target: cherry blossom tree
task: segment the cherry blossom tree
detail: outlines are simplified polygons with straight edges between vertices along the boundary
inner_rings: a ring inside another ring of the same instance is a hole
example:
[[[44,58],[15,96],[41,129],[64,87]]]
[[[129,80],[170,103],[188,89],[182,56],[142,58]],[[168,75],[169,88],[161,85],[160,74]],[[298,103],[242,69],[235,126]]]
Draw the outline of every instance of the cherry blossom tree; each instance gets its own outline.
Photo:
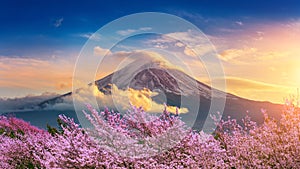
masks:
[[[225,120],[220,121],[217,128],[213,134],[207,134],[187,128],[178,115],[171,114],[165,110],[161,115],[157,116],[144,112],[142,108],[133,107],[124,115],[106,109],[98,113],[92,106],[87,105],[88,111],[84,112],[91,125],[90,129],[81,128],[74,120],[63,115],[59,115],[61,130],[48,127],[48,131],[37,128],[22,120],[12,117],[0,116],[0,168],[117,168],[300,168],[300,113],[298,108],[288,101],[284,108],[281,119],[277,121],[268,117],[267,112],[262,110],[265,118],[263,124],[258,125],[247,116],[240,122],[229,117]],[[211,117],[217,121],[221,117]]]

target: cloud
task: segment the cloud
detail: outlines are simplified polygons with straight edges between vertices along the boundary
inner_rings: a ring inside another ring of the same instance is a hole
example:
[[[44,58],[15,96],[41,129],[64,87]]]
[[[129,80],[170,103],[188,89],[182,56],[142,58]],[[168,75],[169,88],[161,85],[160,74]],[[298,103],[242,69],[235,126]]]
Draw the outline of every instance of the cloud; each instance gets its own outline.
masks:
[[[246,60],[253,59],[255,54],[256,54],[257,50],[256,48],[245,48],[241,49],[229,49],[222,52],[218,55],[219,58],[224,61],[231,62],[241,62]]]
[[[135,62],[135,66],[133,67],[137,68],[143,65],[148,64],[148,66],[150,62],[155,63],[161,66],[170,68],[182,70],[183,71],[182,67],[180,67],[180,65],[174,63],[174,58],[167,56],[164,55],[155,51],[150,51],[136,50],[130,52],[122,51],[114,52],[107,56],[103,58],[102,62],[100,63],[99,68],[97,75],[97,79],[101,78],[126,66],[134,62]],[[99,47],[101,50],[102,54],[105,54],[106,50]]]
[[[239,91],[241,87],[246,88],[243,90],[248,90],[252,91],[257,90],[266,91],[271,91],[275,90],[279,88],[285,88],[282,86],[277,85],[261,82],[256,81],[242,78],[234,77],[226,77],[227,84],[229,85],[233,88],[240,88],[238,89]]]
[[[64,96],[61,101],[53,104],[52,102],[52,104],[46,103],[43,105],[43,110],[54,110],[58,111],[56,110],[62,111],[67,110],[69,111],[74,109],[74,107],[72,95],[66,95],[68,96]],[[42,101],[44,101],[48,100],[46,99],[44,100]]]
[[[264,36],[265,33],[261,31],[256,31],[256,37],[255,35],[254,40],[259,41],[263,40]]]
[[[45,101],[61,96],[61,94],[46,92],[39,95],[28,95],[24,97],[6,98],[0,98],[0,115],[3,113],[13,113],[29,111],[53,110],[69,110],[69,111],[74,109],[73,100],[71,95],[64,96],[59,102],[50,104],[48,103],[44,103],[41,108],[39,104],[44,102]]]
[[[160,53],[160,51],[154,50],[150,50],[148,49],[144,51],[142,50],[134,50],[129,52],[125,51],[112,52],[108,51],[99,46],[95,50],[96,54],[98,48],[98,54],[103,56],[107,52],[111,53],[103,58],[103,59],[98,67],[99,68],[97,74],[96,79],[99,79],[113,72],[114,72],[135,61],[135,66],[133,67],[138,67],[148,62],[154,62],[158,63],[162,66],[174,69],[178,69],[192,76],[201,74],[202,77],[202,73],[207,72],[203,68],[203,64],[197,56],[194,51],[190,49],[181,42],[176,41],[172,46],[181,46],[182,53],[176,53],[175,52],[176,56],[164,53]],[[163,41],[166,39],[153,39],[155,42],[159,41]],[[207,53],[204,49],[202,53]],[[190,55],[192,57],[186,57]],[[149,43],[151,42],[146,42]]]
[[[59,96],[57,95],[59,94],[46,92],[40,95],[29,95],[24,97],[10,98],[0,98],[0,113],[13,112],[11,113],[21,111],[31,110],[35,109],[37,104],[41,103],[41,102],[54,97]]]
[[[143,107],[144,110],[148,112],[153,113],[162,112],[163,108],[164,110],[164,105],[154,102],[151,98],[152,97],[158,94],[158,93],[153,92],[148,89],[145,88],[141,90],[137,90],[130,88],[128,90],[128,97],[131,104],[138,107]],[[167,104],[167,110],[172,113],[176,113],[176,107],[174,106],[168,106]],[[183,114],[188,112],[188,109],[186,108],[180,108],[178,112]]]
[[[165,108],[164,104],[158,104],[150,98],[157,94],[147,89],[137,90],[130,88],[127,90],[123,90],[119,89],[114,85],[112,85],[112,91],[116,94],[114,98],[110,95],[106,95],[98,90],[98,88],[94,85],[88,86],[88,84],[86,88],[82,88],[78,90],[77,94],[65,96],[62,99],[55,103],[45,103],[42,108],[38,106],[41,102],[60,96],[59,94],[51,93],[44,93],[41,95],[29,95],[25,97],[15,98],[0,98],[0,114],[5,113],[14,113],[28,111],[34,111],[36,112],[45,110],[66,111],[66,110],[70,111],[74,110],[73,98],[83,103],[91,103],[92,98],[96,97],[101,110],[107,107],[110,109],[124,113],[131,109],[131,105],[139,107],[143,107],[144,110],[149,113],[161,113]],[[173,106],[166,106],[167,110],[171,113],[175,113],[177,108]],[[188,112],[187,108],[181,107],[183,108],[178,109],[178,112],[183,114]],[[116,109],[116,107],[120,108],[122,109]],[[118,106],[114,105],[118,104]],[[96,107],[96,105],[93,106]],[[84,107],[81,108],[84,109]]]
[[[153,29],[150,27],[143,27],[138,30],[143,31],[148,31]]]
[[[128,35],[132,33],[137,32],[137,30],[132,29],[128,29],[126,30],[121,30],[117,31],[118,34],[123,35],[123,36]]]
[[[101,35],[97,33],[84,33],[76,35],[78,36],[84,38],[90,39],[95,41],[99,41],[101,39]]]
[[[184,47],[186,45],[182,44],[184,43],[179,42],[175,43],[175,46],[180,47]]]
[[[227,76],[226,79],[226,87],[227,92],[234,94],[241,97],[253,100],[264,101],[270,101],[270,97],[272,102],[279,103],[281,104],[284,98],[288,97],[292,92],[293,94],[293,89],[285,86],[262,82],[254,80],[237,77]],[[218,81],[218,79],[215,79],[216,84]]]
[[[187,55],[192,57],[190,58],[199,59],[198,56],[202,56],[209,53],[215,53],[214,48],[212,44],[211,44],[206,36],[202,35],[200,35],[192,30],[187,30],[189,31],[181,32],[175,32],[166,34],[155,39],[152,39],[146,42],[147,43],[155,47],[162,48],[169,48],[170,50],[174,50],[179,51]]]
[[[188,31],[186,32],[175,32],[163,35],[158,38],[149,40],[148,44],[149,43],[155,47],[162,48],[170,48],[170,49],[174,48],[177,50],[182,50],[182,52],[188,56],[196,57],[198,53],[200,55],[201,55],[212,51],[213,49],[211,44],[207,43],[208,41],[206,37],[202,36],[198,36],[192,31]]]
[[[240,26],[243,26],[244,25],[243,22],[239,21],[237,21],[234,23]]]
[[[296,88],[299,84],[299,74],[296,73],[299,66],[295,65],[299,63],[300,49],[299,51],[300,38],[300,22],[296,20],[287,20],[289,21],[261,23],[249,24],[245,27],[241,27],[242,31],[231,34],[221,34],[218,39],[214,39],[213,43],[216,44],[219,54],[219,58],[223,60],[225,73],[230,76],[246,77],[250,79],[254,79],[272,84],[280,84],[289,87]],[[276,97],[274,93],[269,98],[269,100],[282,100],[282,98],[289,95],[286,91],[284,95],[279,94]],[[287,78],[284,79],[283,72],[287,72]],[[262,96],[266,98],[268,96]]]
[[[228,49],[223,51],[218,54],[219,59],[220,59],[226,62],[234,64],[252,64],[256,62],[265,61],[267,60],[272,61],[272,60],[284,57],[289,56],[290,53],[289,52],[269,51],[261,51],[256,48],[243,47],[245,48],[237,49]]]
[[[105,49],[100,47],[101,46],[96,46],[94,49],[94,56],[100,56],[111,55],[112,53],[109,49]]]
[[[52,25],[55,27],[56,27],[56,28],[61,26],[64,20],[64,18],[60,18],[54,21],[56,22]]]
[[[58,82],[56,86],[57,91],[58,90],[62,90],[69,89],[73,86],[72,85],[70,82],[66,81],[67,82]]]
[[[189,43],[185,45],[189,45],[194,46],[198,44],[202,44],[208,41],[207,40],[204,36],[196,36],[199,35],[195,32],[191,30],[189,30],[185,32],[175,32],[166,34],[165,36],[169,37],[178,41],[183,41]]]
[[[143,107],[144,110],[150,113],[160,113],[164,110],[165,106],[163,104],[159,104],[152,100],[153,95],[154,96],[158,94],[145,88],[141,90],[138,90],[130,88],[126,90],[119,89],[115,84],[111,84],[112,95],[108,94],[104,94],[103,92],[99,91],[97,86],[93,85],[86,88],[83,88],[78,91],[78,93],[73,96],[78,101],[82,103],[91,103],[94,98],[96,97],[97,102],[100,108],[106,107],[113,108],[111,109],[117,108],[121,112],[126,112],[130,107],[132,105],[139,107]],[[167,110],[172,113],[176,113],[176,107],[172,106],[167,106]],[[183,107],[179,109],[179,113],[187,113],[188,109]]]
[[[134,29],[120,30],[116,32],[116,33],[120,35],[124,36],[134,33],[138,32],[147,31],[151,30],[153,28],[147,27],[143,27],[138,29]]]
[[[59,103],[57,103],[53,105],[46,105],[48,106],[43,109],[50,110],[57,110],[62,111],[66,110],[70,111],[68,110],[73,110],[74,108],[74,106],[72,102],[68,102],[70,103],[63,101],[65,102]]]
[[[22,58],[14,57],[16,58],[8,57],[0,57],[0,65],[6,65],[0,68],[0,88],[5,89],[9,89],[16,88],[24,93],[35,91],[35,93],[41,93],[46,91],[57,92],[58,90],[63,91],[70,90],[72,79],[73,69],[75,61],[73,63],[70,57],[68,60],[62,59],[55,59],[45,60],[33,58]],[[3,97],[4,93],[0,92]]]
[[[197,57],[197,54],[191,49],[187,47],[184,48],[184,53],[189,56],[196,57]]]

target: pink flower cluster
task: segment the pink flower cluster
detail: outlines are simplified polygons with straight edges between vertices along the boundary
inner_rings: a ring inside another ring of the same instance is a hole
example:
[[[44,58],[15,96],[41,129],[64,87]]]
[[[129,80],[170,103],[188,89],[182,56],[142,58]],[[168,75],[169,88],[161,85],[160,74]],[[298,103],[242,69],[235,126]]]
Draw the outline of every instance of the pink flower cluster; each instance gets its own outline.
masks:
[[[21,120],[14,118],[0,117],[0,168],[115,168],[300,168],[300,113],[292,104],[288,104],[285,108],[280,121],[271,120],[264,110],[265,122],[259,126],[246,116],[240,126],[235,119],[221,120],[215,133],[211,135],[189,130],[177,115],[172,115],[165,111],[159,116],[150,115],[139,108],[134,107],[123,116],[118,113],[106,110],[100,113],[88,105],[89,113],[84,112],[91,123],[92,129],[83,129],[71,119],[63,115],[59,117],[62,123],[61,130],[51,133],[37,128]]]

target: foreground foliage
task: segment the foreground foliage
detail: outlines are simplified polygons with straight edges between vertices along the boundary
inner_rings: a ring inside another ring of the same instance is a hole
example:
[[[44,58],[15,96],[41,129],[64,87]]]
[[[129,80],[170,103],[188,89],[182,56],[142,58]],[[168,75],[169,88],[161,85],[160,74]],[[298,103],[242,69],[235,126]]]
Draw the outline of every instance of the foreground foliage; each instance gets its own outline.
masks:
[[[221,120],[216,131],[212,136],[199,132],[188,130],[177,115],[170,115],[166,110],[158,117],[146,113],[141,109],[133,107],[128,113],[121,117],[121,115],[107,110],[99,113],[90,106],[88,106],[90,113],[84,112],[93,126],[93,130],[84,130],[71,119],[62,115],[58,117],[62,129],[55,129],[48,126],[48,131],[39,129],[17,118],[0,116],[0,168],[116,168],[300,168],[300,112],[291,104],[287,104],[284,109],[281,120],[277,121],[270,119],[264,110],[265,119],[264,123],[258,126],[246,116],[241,126],[235,119]],[[217,117],[212,117],[217,121]]]

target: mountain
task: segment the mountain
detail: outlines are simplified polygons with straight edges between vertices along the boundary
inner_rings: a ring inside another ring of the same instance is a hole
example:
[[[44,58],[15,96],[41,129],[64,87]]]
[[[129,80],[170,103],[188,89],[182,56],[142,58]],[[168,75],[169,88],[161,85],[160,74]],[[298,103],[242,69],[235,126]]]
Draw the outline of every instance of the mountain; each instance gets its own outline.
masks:
[[[147,89],[157,94],[151,98],[154,102],[161,105],[165,102],[168,106],[185,107],[189,108],[189,112],[181,115],[184,121],[194,121],[193,129],[201,129],[207,117],[211,104],[212,99],[220,100],[222,99],[226,99],[225,107],[223,114],[223,118],[230,116],[235,119],[240,120],[247,115],[251,117],[255,121],[260,124],[263,120],[263,116],[260,109],[265,109],[269,112],[270,116],[278,119],[281,113],[282,105],[245,99],[228,93],[214,89],[203,83],[198,81],[183,71],[175,67],[160,56],[152,53],[138,53],[144,58],[138,57],[130,63],[123,66],[118,70],[101,79],[100,79],[88,85],[95,85],[100,92],[107,96],[112,94],[112,86],[117,86],[118,90],[125,91],[129,89],[133,89],[137,91]],[[74,94],[70,92],[63,95],[44,101],[37,105],[39,111],[47,110],[48,114],[50,110],[48,108],[54,105],[65,103],[66,98],[70,97]],[[60,111],[63,112],[67,112],[76,119],[76,113],[71,109]],[[216,111],[222,111],[222,105],[216,105],[213,110]],[[211,95],[214,90],[214,99]],[[54,107],[53,111],[59,112]],[[194,108],[196,104],[200,106],[195,108]],[[109,107],[113,109],[116,107]]]
[[[265,102],[249,100],[215,89],[203,83],[198,81],[186,73],[182,70],[171,64],[161,56],[156,54],[143,52],[138,52],[137,57],[130,62],[124,65],[120,64],[118,70],[86,86],[90,87],[94,86],[103,97],[97,100],[101,109],[107,106],[112,109],[120,110],[115,105],[106,105],[116,101],[112,100],[105,102],[101,102],[104,96],[111,96],[129,90],[135,92],[148,90],[144,93],[139,93],[133,96],[149,99],[145,101],[151,100],[155,106],[161,106],[156,112],[161,112],[164,102],[169,106],[174,106],[188,110],[188,113],[179,115],[186,123],[190,123],[194,129],[202,129],[204,123],[207,118],[209,111],[223,111],[222,105],[217,104],[210,110],[212,100],[219,101],[226,99],[222,118],[225,119],[229,116],[238,120],[239,123],[247,114],[253,120],[259,123],[263,123],[263,116],[260,109],[266,109],[270,116],[279,119],[282,108],[282,105]],[[63,95],[57,96],[50,99],[43,100],[38,104],[32,105],[28,108],[13,112],[16,116],[30,122],[39,127],[45,128],[47,123],[55,127],[58,114],[65,114],[73,118],[78,122],[77,116],[72,103],[74,97],[84,89],[79,88],[75,93],[70,92]],[[127,96],[123,102],[128,102]],[[117,92],[113,93],[115,88],[117,88]],[[212,98],[212,92],[214,92],[214,96]],[[92,90],[87,92],[93,93]],[[150,93],[155,95],[150,96]]]

